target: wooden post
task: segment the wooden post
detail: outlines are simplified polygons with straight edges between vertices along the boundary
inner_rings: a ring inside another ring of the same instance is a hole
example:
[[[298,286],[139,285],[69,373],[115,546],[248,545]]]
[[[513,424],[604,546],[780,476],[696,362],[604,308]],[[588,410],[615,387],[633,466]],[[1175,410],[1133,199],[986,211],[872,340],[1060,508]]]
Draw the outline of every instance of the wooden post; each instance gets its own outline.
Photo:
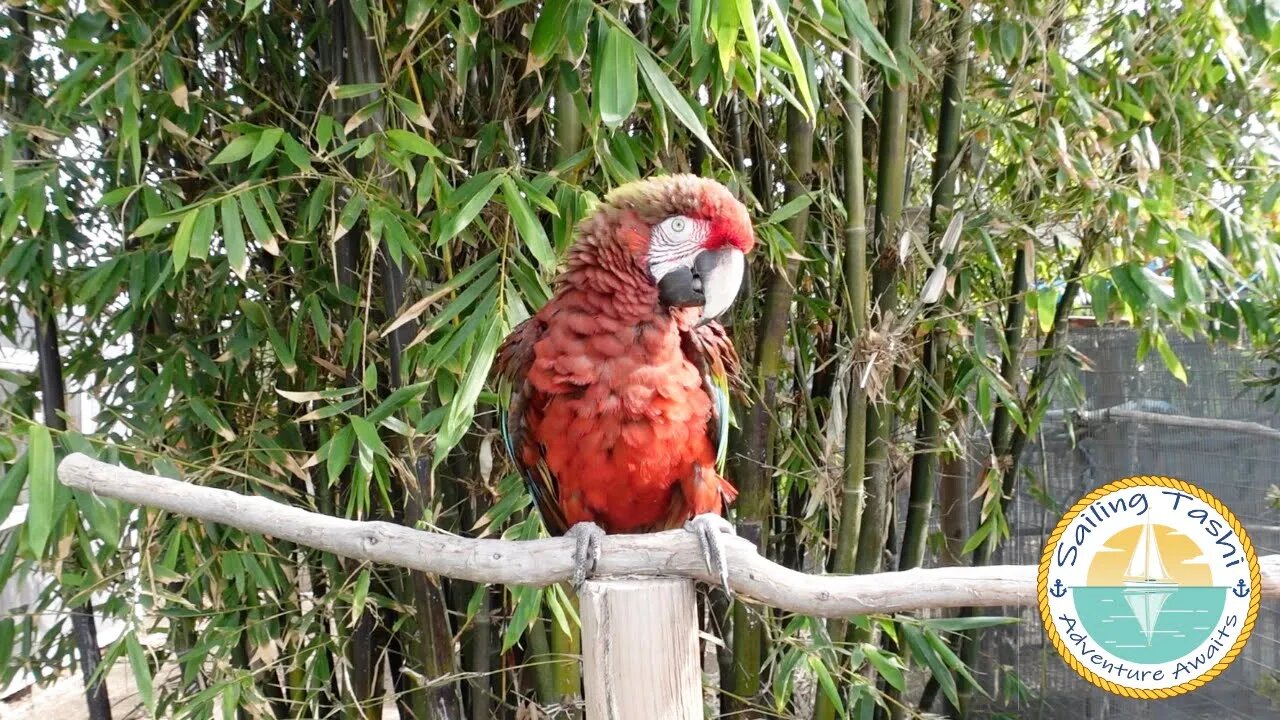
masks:
[[[629,578],[587,581],[580,599],[586,716],[587,720],[700,720],[703,716],[701,674],[698,659],[698,628],[693,580],[678,578]]]

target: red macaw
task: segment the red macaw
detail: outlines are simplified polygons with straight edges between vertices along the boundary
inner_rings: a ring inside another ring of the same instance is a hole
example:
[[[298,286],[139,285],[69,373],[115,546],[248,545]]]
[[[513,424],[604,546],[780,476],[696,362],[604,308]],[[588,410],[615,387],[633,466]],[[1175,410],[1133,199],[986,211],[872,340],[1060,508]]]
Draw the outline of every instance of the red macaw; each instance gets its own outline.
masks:
[[[593,571],[603,532],[638,533],[685,527],[698,535],[709,570],[728,587],[719,534],[734,531],[720,514],[738,493],[722,474],[728,435],[728,389],[740,366],[730,338],[715,319],[729,308],[737,295],[754,238],[748,211],[722,184],[689,174],[634,181],[616,189],[577,227],[577,237],[549,302],[512,332],[498,352],[495,369],[511,386],[511,399],[504,425],[509,453],[524,474],[549,532],[577,538],[575,588]]]

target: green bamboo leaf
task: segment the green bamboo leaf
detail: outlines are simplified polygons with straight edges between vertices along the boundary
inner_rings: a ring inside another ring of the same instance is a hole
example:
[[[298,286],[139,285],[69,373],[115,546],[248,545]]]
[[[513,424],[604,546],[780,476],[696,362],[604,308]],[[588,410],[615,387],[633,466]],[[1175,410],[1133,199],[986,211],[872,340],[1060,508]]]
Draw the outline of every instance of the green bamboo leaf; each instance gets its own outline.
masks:
[[[447,456],[449,452],[462,438],[474,415],[475,405],[493,362],[498,346],[503,338],[502,323],[494,319],[480,344],[470,358],[467,371],[457,392],[451,401],[450,410],[437,436],[433,467],[437,467]]]
[[[862,648],[867,658],[883,678],[899,691],[904,691],[906,686],[904,675],[900,661],[895,657],[887,655],[874,645],[867,643],[863,643]]]
[[[601,119],[609,128],[616,128],[628,118],[634,109],[638,98],[638,85],[635,46],[620,28],[609,26],[605,35],[598,71],[593,73],[594,88],[593,93]]]
[[[966,555],[972,552],[982,545],[991,534],[995,528],[994,516],[989,518],[980,525],[965,543],[962,549],[962,555]]]
[[[7,518],[15,506],[21,490],[28,478],[30,455],[27,453],[22,455],[8,468],[0,482],[0,518]],[[0,582],[0,587],[4,586]]]
[[[812,119],[816,117],[816,110],[805,65],[788,26],[786,14],[782,11],[775,0],[763,0],[774,21],[775,28],[787,58],[808,118]]]
[[[271,128],[262,132],[261,136],[254,149],[250,158],[250,165],[255,165],[274,154],[276,148],[284,134],[283,130],[279,128]]]
[[[1129,263],[1128,270],[1130,275],[1143,294],[1157,307],[1162,311],[1169,314],[1177,313],[1180,309],[1171,290],[1166,290],[1165,284],[1151,270],[1141,263]]]
[[[130,632],[125,635],[124,642],[133,674],[141,700],[150,713],[154,716],[156,705],[152,673],[143,649],[135,633]]]
[[[402,150],[426,157],[437,159],[442,159],[446,156],[433,144],[415,133],[399,129],[386,130],[386,135],[391,144]]]
[[[527,58],[525,73],[535,72],[547,63],[564,42],[569,12],[573,0],[543,0],[531,37],[529,54]]]
[[[17,627],[15,618],[11,617],[6,617],[0,620],[0,667],[10,667],[9,663],[13,658],[13,650],[19,646],[15,641],[16,631]],[[17,547],[17,543],[9,542],[8,547]]]
[[[3,545],[3,550],[0,550],[0,587],[6,586],[9,580],[13,575],[17,553],[21,544],[16,537],[11,536],[8,540],[0,544]],[[3,645],[0,645],[0,653],[5,652]]]
[[[721,0],[717,5],[714,28],[717,49],[722,71],[727,75],[732,70],[736,52],[736,44],[741,28],[738,0]]]
[[[364,568],[360,573],[357,579],[352,598],[350,626],[353,628],[363,613],[368,594],[371,578],[371,574],[368,568]]]
[[[258,145],[259,139],[259,133],[241,135],[231,142],[210,161],[211,165],[225,164],[237,161],[250,155]]]
[[[190,396],[187,401],[195,414],[206,426],[228,442],[236,440],[236,434],[230,428],[227,422],[214,409],[210,407],[200,397]]]
[[[190,253],[192,236],[199,210],[189,210],[182,218],[174,237],[172,252],[172,261],[175,271],[179,271],[183,268]]]
[[[1189,381],[1185,368],[1168,342],[1163,332],[1156,330],[1152,334],[1154,344],[1166,367],[1173,376],[1185,385]]]
[[[376,425],[389,417],[412,400],[419,398],[432,387],[432,383],[428,381],[413,384],[399,388],[388,396],[371,412],[364,418],[369,422]]]
[[[712,142],[704,126],[690,105],[654,60],[650,57],[648,49],[633,42],[637,59],[652,97],[658,100],[675,115],[678,120],[695,135],[722,164],[727,162]]]
[[[1173,268],[1175,288],[1184,304],[1198,307],[1202,305],[1205,299],[1204,288],[1198,271],[1192,263],[1180,256],[1175,262]]]
[[[227,259],[233,272],[242,279],[247,278],[249,265],[248,261],[246,243],[240,220],[238,205],[234,196],[225,196],[220,203],[220,210],[223,240],[226,244]]]
[[[565,57],[575,69],[581,62],[586,53],[588,29],[595,5],[589,0],[571,0],[565,28]]]
[[[20,135],[11,128],[5,134],[4,140],[0,142],[0,194],[11,197],[18,186],[17,181],[15,157],[17,141]]]
[[[501,176],[505,202],[520,235],[543,270],[549,273],[555,270],[556,257],[544,229],[525,200],[521,195],[513,179],[508,175]]]
[[[253,235],[259,244],[271,255],[280,256],[280,251],[275,237],[272,233],[262,212],[255,200],[253,193],[245,192],[239,194],[238,198],[241,212]]]
[[[471,284],[432,319],[413,341],[410,345],[415,345],[442,327],[474,303],[481,293],[488,289],[491,293],[497,290],[495,282],[499,268],[491,268],[475,282]]]
[[[28,485],[29,500],[26,523],[28,547],[35,557],[41,557],[52,532],[55,516],[55,456],[50,433],[44,425],[31,423],[28,433],[28,452],[29,462]]]
[[[351,115],[343,126],[343,133],[350,134],[383,109],[384,105],[383,100],[378,99],[361,108]],[[373,146],[372,136],[369,136],[367,146],[371,149]],[[364,156],[357,153],[358,158]]]
[[[951,702],[953,707],[959,706],[958,696],[955,678],[938,653],[925,639],[922,630],[908,624],[903,626],[902,630],[913,657],[927,665],[933,677],[938,683],[946,698]]]
[[[797,196],[780,207],[771,214],[762,225],[781,225],[809,206],[812,202],[812,196],[806,193]]]
[[[834,680],[824,662],[817,655],[807,655],[808,665],[818,680],[823,693],[835,708],[838,716],[845,716],[844,704]]]
[[[427,17],[432,4],[429,0],[408,0],[405,7],[405,14],[404,21],[406,28],[411,32],[415,31],[420,27]]]
[[[709,21],[711,0],[691,0],[689,14],[690,28],[689,32],[692,64],[697,65],[702,59],[706,50],[708,37],[707,26]]]
[[[1109,318],[1109,311],[1111,299],[1111,284],[1105,277],[1097,276],[1090,283],[1089,292],[1092,309],[1095,318],[1099,324],[1105,323]]]
[[[1144,311],[1148,305],[1148,299],[1142,288],[1135,283],[1127,265],[1128,264],[1111,267],[1110,275],[1115,287],[1126,304],[1136,312]]]
[[[998,33],[999,45],[1002,57],[1007,60],[1012,60],[1017,58],[1018,50],[1022,37],[1021,26],[1013,22],[1001,22],[999,28]]]
[[[494,174],[488,181],[473,194],[468,197],[456,211],[446,215],[436,244],[443,244],[455,236],[473,222],[491,198],[502,178],[500,174]],[[451,195],[450,204],[455,199]],[[462,187],[455,194],[460,194]]]
[[[1044,287],[1035,292],[1036,312],[1039,329],[1043,333],[1048,333],[1052,327],[1056,311],[1057,300],[1059,293],[1055,287]]]
[[[209,251],[216,222],[215,213],[215,208],[213,204],[207,204],[202,206],[196,211],[196,215],[192,230],[190,242],[189,257],[204,260],[208,258]]]
[[[332,92],[334,99],[347,99],[360,98],[378,92],[382,87],[382,83],[360,83],[335,86]]]
[[[513,610],[510,620],[504,632],[501,652],[505,653],[513,647],[520,639],[541,610],[543,588],[521,586],[511,590]]]
[[[475,306],[466,320],[461,327],[451,333],[448,340],[437,352],[432,355],[432,359],[443,364],[451,362],[464,345],[471,342],[489,322],[492,322],[502,287],[500,283],[493,283],[483,298]]]
[[[286,240],[289,236],[285,229],[281,218],[276,207],[275,202],[271,194],[266,187],[260,187],[257,192],[261,206],[266,212],[268,217],[277,236]]]
[[[351,416],[350,421],[359,443],[373,453],[383,457],[389,457],[388,450],[379,436],[375,426],[363,417]]]
[[[102,541],[104,550],[114,552],[118,550],[122,527],[119,503],[114,500],[78,490],[72,490],[71,494],[80,514],[87,522],[88,528],[94,536]],[[64,447],[71,447],[64,443]]]
[[[130,237],[145,237],[155,234],[181,219],[184,214],[180,212],[174,212],[151,216],[138,225]],[[11,208],[18,208],[18,204],[14,204]],[[17,213],[13,217],[18,218]]]
[[[309,172],[313,170],[311,162],[310,151],[290,134],[286,133],[281,136],[283,148],[286,155],[293,164],[301,170]]]
[[[568,598],[562,585],[550,585],[544,592],[544,600],[547,606],[551,611],[557,627],[565,636],[569,636],[575,628],[580,627],[580,621],[573,609],[573,601]],[[519,493],[524,496],[528,493]]]
[[[339,482],[343,471],[349,463],[351,458],[351,452],[355,442],[355,434],[352,426],[347,425],[335,434],[326,445],[328,449],[326,456],[326,468],[330,484]]]
[[[838,0],[844,18],[846,30],[859,45],[861,49],[884,68],[892,70],[897,69],[897,63],[891,49],[879,31],[875,23],[871,18],[865,0]]]
[[[791,648],[785,652],[777,670],[773,675],[772,693],[774,698],[775,710],[778,714],[782,714],[785,710],[791,696],[795,675],[794,671],[800,661],[805,660],[809,657],[801,648]],[[838,692],[837,697],[830,699],[834,706],[839,702]]]
[[[962,632],[970,630],[1019,623],[1020,619],[1016,617],[1010,617],[989,616],[987,617],[951,618],[932,618],[920,620],[929,628],[938,632]]]
[[[758,74],[761,60],[761,44],[755,12],[752,0],[735,0],[737,7],[737,16],[741,27],[744,33],[749,53],[752,63],[752,74]]]
[[[96,205],[100,207],[112,207],[118,205],[132,197],[138,190],[140,186],[136,185],[130,185],[117,188],[106,193],[100,198]],[[1280,187],[1279,183],[1276,187]]]
[[[346,204],[338,218],[337,225],[331,234],[334,241],[340,239],[353,229],[366,207],[366,200],[364,194],[355,194]]]
[[[927,641],[943,660],[946,665],[970,685],[989,698],[991,696],[972,675],[970,670],[936,632],[926,629],[924,634]],[[992,624],[1009,624],[1018,622],[1019,618],[968,618],[968,620],[983,621],[998,621]]]

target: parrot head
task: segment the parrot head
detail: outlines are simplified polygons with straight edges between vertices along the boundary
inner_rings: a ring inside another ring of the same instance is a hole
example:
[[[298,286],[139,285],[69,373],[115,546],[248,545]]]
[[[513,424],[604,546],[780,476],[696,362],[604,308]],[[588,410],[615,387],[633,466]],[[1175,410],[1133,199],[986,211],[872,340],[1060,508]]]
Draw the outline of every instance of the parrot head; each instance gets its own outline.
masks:
[[[623,245],[632,262],[656,289],[659,304],[669,309],[700,307],[702,323],[717,318],[731,306],[739,291],[745,271],[746,257],[754,245],[754,233],[747,209],[720,182],[692,175],[671,175],[640,180],[619,187],[606,196],[603,205],[590,220],[612,227],[598,227],[623,239]]]

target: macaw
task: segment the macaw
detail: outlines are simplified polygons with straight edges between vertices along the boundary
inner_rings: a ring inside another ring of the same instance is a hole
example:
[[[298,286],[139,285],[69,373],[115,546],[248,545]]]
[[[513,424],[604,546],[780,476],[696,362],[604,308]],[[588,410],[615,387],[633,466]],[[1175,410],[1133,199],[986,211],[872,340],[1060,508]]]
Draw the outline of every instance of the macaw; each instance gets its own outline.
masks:
[[[717,319],[731,306],[739,290],[755,236],[747,209],[721,183],[691,175],[672,175],[636,181],[617,188],[581,223],[549,302],[512,331],[498,351],[494,369],[511,391],[503,426],[508,453],[524,475],[548,531],[576,538],[574,586],[579,589],[598,561],[603,533],[645,533],[683,527],[697,535],[709,571],[729,589],[720,534],[734,532],[722,513],[738,492],[723,474],[729,428],[729,387],[738,380],[739,362],[731,340]]]

